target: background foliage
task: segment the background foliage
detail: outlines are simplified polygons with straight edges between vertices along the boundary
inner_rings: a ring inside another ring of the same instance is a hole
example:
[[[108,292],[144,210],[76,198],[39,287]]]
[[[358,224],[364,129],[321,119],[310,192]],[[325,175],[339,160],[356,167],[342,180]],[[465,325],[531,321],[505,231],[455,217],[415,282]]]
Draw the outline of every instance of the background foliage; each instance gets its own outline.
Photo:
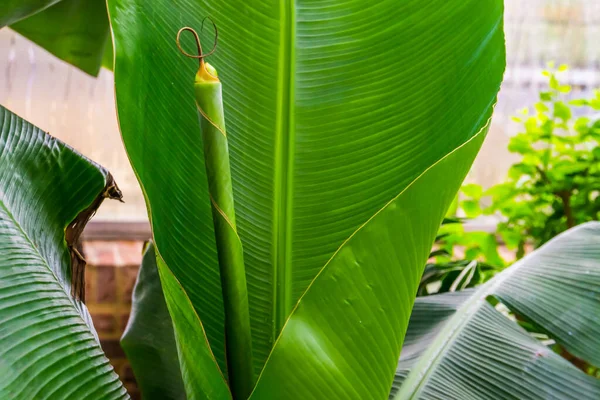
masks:
[[[516,257],[520,258],[525,254],[527,242],[537,247],[563,231],[587,221],[598,220],[600,214],[600,115],[595,113],[600,111],[600,90],[596,90],[593,98],[569,100],[571,87],[560,82],[560,74],[568,69],[565,65],[555,69],[552,64],[543,74],[548,78],[548,88],[540,93],[538,102],[530,109],[521,110],[514,120],[522,126],[522,131],[512,138],[508,150],[521,156],[521,160],[510,168],[506,182],[484,190],[478,185],[466,185],[461,189],[465,198],[460,204],[467,217],[473,218],[482,214],[503,216],[496,231],[507,247],[516,251]],[[484,258],[491,263],[498,261],[493,254],[483,252]]]

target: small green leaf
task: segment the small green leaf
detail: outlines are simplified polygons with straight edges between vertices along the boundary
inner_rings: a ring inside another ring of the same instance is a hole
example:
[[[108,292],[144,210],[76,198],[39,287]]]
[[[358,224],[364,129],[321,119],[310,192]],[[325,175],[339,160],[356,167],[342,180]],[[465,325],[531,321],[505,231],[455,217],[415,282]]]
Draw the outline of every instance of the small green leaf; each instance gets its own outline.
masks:
[[[559,92],[564,93],[570,93],[572,89],[573,88],[569,85],[559,85],[558,90]]]
[[[527,164],[521,163],[517,163],[512,166],[509,170],[508,174],[510,178],[516,180],[520,178],[521,176],[526,175],[533,176],[536,172],[536,168],[533,166]]]
[[[534,151],[528,138],[526,134],[520,134],[511,138],[509,143],[508,150],[513,153],[526,154]]]
[[[523,155],[522,163],[528,165],[533,166],[537,166],[541,164],[543,165],[547,164],[547,160],[549,156],[549,152],[545,151],[540,154],[536,153],[532,148],[532,151],[528,153]]]
[[[467,184],[463,186],[462,185],[461,191],[467,196],[475,200],[477,200],[481,198],[483,192],[483,188],[479,185],[475,184]]]
[[[537,118],[533,117],[529,117],[531,118],[528,118],[524,125],[526,129],[527,133],[539,133],[540,131],[538,122],[539,122]]]
[[[543,102],[539,102],[535,104],[535,108],[538,112],[539,113],[544,113],[549,111],[549,107],[545,104]]]
[[[560,85],[555,75],[551,74],[550,77],[549,86],[551,89],[558,90]]]
[[[481,249],[478,247],[470,247],[472,248],[468,248],[465,252],[465,259],[470,260],[475,260],[479,258],[482,253]]]
[[[463,210],[468,218],[474,218],[478,217],[482,213],[480,205],[478,201],[472,200],[465,200],[467,201],[463,201],[462,206]]]
[[[542,123],[541,127],[541,131],[545,136],[550,137],[551,137],[554,131],[555,127],[555,123],[553,119],[548,118]]]
[[[583,99],[576,99],[568,102],[568,104],[575,106],[581,107],[582,106],[586,106],[590,104],[591,103],[587,100]]]
[[[566,121],[571,120],[570,119],[572,115],[570,108],[562,102],[556,102],[554,105],[554,116],[561,119],[566,122]]]
[[[574,124],[574,129],[581,134],[587,133],[589,131],[589,127],[588,126],[591,121],[589,118],[585,117],[581,117],[577,119],[576,120]]]

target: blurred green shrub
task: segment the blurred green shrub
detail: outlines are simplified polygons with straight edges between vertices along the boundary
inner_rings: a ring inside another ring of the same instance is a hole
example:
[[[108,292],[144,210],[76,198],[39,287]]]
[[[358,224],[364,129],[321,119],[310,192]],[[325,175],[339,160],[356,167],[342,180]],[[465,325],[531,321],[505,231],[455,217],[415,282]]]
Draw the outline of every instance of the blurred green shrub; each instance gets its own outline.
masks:
[[[508,248],[516,251],[517,259],[525,254],[525,246],[528,242],[537,247],[569,228],[588,221],[600,219],[600,115],[590,117],[594,110],[600,110],[600,90],[595,91],[594,97],[586,99],[565,100],[573,88],[560,82],[559,75],[568,69],[563,65],[557,69],[552,65],[543,73],[548,79],[548,90],[541,92],[538,101],[532,109],[525,109],[512,119],[522,125],[522,131],[510,139],[508,150],[521,156],[520,161],[510,167],[507,181],[484,191],[479,185],[463,185],[462,192],[465,198],[460,205],[469,219],[482,215],[500,215],[504,218],[498,225],[497,232]]]
[[[501,217],[496,233],[480,232],[466,232],[460,219],[448,218],[441,227],[419,288],[419,296],[447,292],[476,286],[488,280],[509,264],[498,252],[499,238],[518,260],[525,255],[527,245],[538,247],[560,233],[576,225],[600,218],[600,113],[594,116],[594,112],[600,110],[600,89],[591,98],[568,100],[572,87],[561,83],[559,76],[569,68],[564,65],[556,68],[551,63],[543,74],[548,80],[548,88],[539,94],[539,100],[533,107],[522,110],[512,119],[523,127],[510,141],[508,151],[520,155],[520,160],[509,169],[507,180],[486,190],[475,184],[464,185],[461,189],[461,201],[454,205],[449,215],[456,215],[457,209],[461,208],[468,220],[484,215],[497,215]]]

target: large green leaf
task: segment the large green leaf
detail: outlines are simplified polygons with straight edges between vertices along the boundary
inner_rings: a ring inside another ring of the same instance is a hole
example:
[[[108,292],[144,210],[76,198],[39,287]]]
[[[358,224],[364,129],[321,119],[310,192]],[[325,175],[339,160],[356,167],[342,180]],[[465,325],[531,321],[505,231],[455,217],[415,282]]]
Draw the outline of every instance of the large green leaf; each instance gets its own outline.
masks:
[[[149,243],[145,251],[133,294],[131,315],[121,341],[122,346],[133,369],[137,383],[144,399],[170,400],[185,399],[185,392],[180,369],[173,327],[162,290],[156,260],[156,254],[153,243]]]
[[[60,1],[61,0],[3,0],[0,4],[0,28],[4,27],[45,9]]]
[[[70,148],[0,106],[0,399],[76,398],[81,399],[127,399],[127,394],[102,351],[95,335],[87,308],[76,298],[81,296],[84,263],[73,246],[87,221],[105,197],[118,195],[118,191],[107,171],[78,154]]]
[[[185,391],[189,400],[200,399],[207,399],[224,400],[231,399],[229,388],[209,345],[206,333],[198,316],[180,283],[165,263],[161,256],[157,253],[157,263],[162,287],[169,312],[172,317],[176,345]]]
[[[355,232],[339,249],[311,285],[290,317],[267,362],[253,394],[252,399],[302,399],[313,398],[342,399],[385,399],[388,395],[419,282],[432,243],[442,220],[483,141],[487,129],[427,170],[394,199]]]
[[[211,15],[219,29],[219,46],[209,62],[215,66],[223,83],[227,130],[230,143],[237,222],[245,253],[256,368],[261,368],[292,308],[338,247],[356,230],[431,165],[474,136],[490,117],[504,67],[502,0],[386,0],[367,4],[357,0],[244,1],[190,0],[177,1],[108,0],[116,52],[115,79],[120,126],[127,151],[147,198],[156,244],[165,261],[183,286],[205,326],[213,350],[223,370],[223,311],[209,201],[192,85],[196,64],[180,55],[175,46],[176,31],[187,24],[199,30],[202,18]],[[425,226],[434,220],[440,210],[430,208]],[[398,237],[397,248],[409,251],[409,243]],[[451,188],[459,174],[449,177]],[[207,30],[205,42],[213,40]]]
[[[101,67],[109,36],[109,26],[105,0],[64,0],[28,18],[11,25],[12,29],[31,40],[59,58],[77,67],[83,71],[93,76],[97,75]]]
[[[600,320],[597,315],[600,308],[600,223],[589,223],[566,232],[506,270],[478,289],[460,293],[437,295],[417,299],[410,322],[391,397],[395,399],[570,399],[600,399],[600,380],[590,377],[540,342],[488,303],[488,296],[495,296],[518,315],[530,321],[572,354],[596,366],[600,365]]]

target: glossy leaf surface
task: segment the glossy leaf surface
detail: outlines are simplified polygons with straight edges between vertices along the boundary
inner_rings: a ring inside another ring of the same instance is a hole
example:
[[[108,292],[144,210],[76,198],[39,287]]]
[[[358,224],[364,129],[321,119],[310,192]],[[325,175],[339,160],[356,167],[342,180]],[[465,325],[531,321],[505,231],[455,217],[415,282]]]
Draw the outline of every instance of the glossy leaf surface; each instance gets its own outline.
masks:
[[[3,0],[0,6],[0,28],[4,27],[45,9],[60,1],[61,0]]]
[[[296,399],[317,398],[340,399],[384,399],[388,395],[422,271],[438,228],[483,141],[487,129],[478,135],[426,171],[393,200],[356,231],[339,249],[313,282],[290,317],[267,362],[251,399]]]
[[[156,260],[156,254],[153,243],[149,243],[145,251],[133,294],[131,315],[126,329],[121,340],[121,344],[133,369],[138,386],[144,399],[169,400],[185,399],[185,391],[181,375],[172,321],[167,308],[160,281]]]
[[[105,0],[63,0],[58,3],[30,17],[11,25],[12,29],[39,45],[57,57],[75,66],[85,72],[93,76],[97,75],[102,64],[105,47],[109,46],[109,26]]]
[[[486,297],[495,296],[519,316],[526,318],[570,352],[593,365],[598,365],[598,334],[600,326],[596,311],[600,308],[600,223],[588,223],[562,234],[512,266],[478,289],[459,293],[436,295],[417,299],[397,371],[391,399],[508,399],[597,399],[600,395],[600,380],[587,375],[547,347],[489,304]]]
[[[219,29],[219,45],[209,62],[218,69],[223,88],[238,229],[244,246],[256,368],[259,372],[295,303],[339,246],[356,230],[433,164],[478,133],[490,116],[505,65],[501,0],[382,1],[371,4],[353,0],[319,1],[180,1],[108,0],[116,50],[115,80],[120,124],[126,149],[147,197],[156,244],[165,261],[184,288],[204,324],[213,352],[224,370],[222,304],[210,208],[192,84],[197,64],[181,56],[175,45],[176,30],[185,25],[199,29],[203,17],[211,15]],[[211,31],[204,30],[204,43],[212,41]],[[183,44],[192,52],[192,41]],[[430,209],[432,217],[440,210]],[[399,241],[398,248],[408,245]]]
[[[254,383],[252,356],[252,340],[250,322],[247,286],[243,254],[243,246],[236,226],[228,141],[226,130],[222,98],[222,86],[217,76],[217,71],[206,62],[200,60],[200,66],[194,82],[195,96],[201,127],[209,195],[211,203],[220,272],[225,318],[225,336],[227,375],[232,394],[235,398],[247,398],[252,390]]]
[[[168,309],[172,318],[179,362],[187,398],[191,400],[198,399],[208,399],[223,400],[232,399],[225,379],[210,348],[206,334],[201,322],[196,313],[189,298],[176,278],[167,266],[161,256],[157,253],[157,263],[162,287]]]
[[[77,153],[72,149],[0,106],[0,399],[77,398],[108,400],[129,398],[101,349],[92,326],[90,316],[85,306],[71,295],[71,265],[84,268],[77,254],[72,248],[87,221],[104,197],[116,190],[108,172]]]

